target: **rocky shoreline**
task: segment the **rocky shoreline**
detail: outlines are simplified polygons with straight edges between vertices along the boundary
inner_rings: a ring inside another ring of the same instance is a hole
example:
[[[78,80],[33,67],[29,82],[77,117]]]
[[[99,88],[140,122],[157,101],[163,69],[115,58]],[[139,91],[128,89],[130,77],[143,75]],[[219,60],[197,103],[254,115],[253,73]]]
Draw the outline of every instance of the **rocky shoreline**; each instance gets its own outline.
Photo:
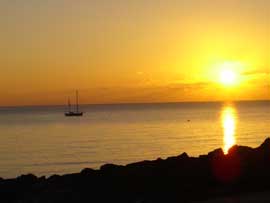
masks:
[[[53,175],[49,177],[37,177],[31,174],[23,175],[13,179],[4,179],[0,178],[0,202],[32,203],[77,202],[110,203],[108,202],[127,203],[163,203],[186,202],[193,202],[204,201],[211,198],[220,198],[232,195],[241,195],[270,190],[270,138],[267,138],[258,148],[252,148],[244,146],[233,146],[226,156],[221,149],[217,149],[207,154],[196,157],[190,157],[185,153],[175,157],[150,161],[145,161],[129,164],[125,166],[110,164],[103,165],[99,170],[95,170],[87,168],[78,173],[63,175]]]

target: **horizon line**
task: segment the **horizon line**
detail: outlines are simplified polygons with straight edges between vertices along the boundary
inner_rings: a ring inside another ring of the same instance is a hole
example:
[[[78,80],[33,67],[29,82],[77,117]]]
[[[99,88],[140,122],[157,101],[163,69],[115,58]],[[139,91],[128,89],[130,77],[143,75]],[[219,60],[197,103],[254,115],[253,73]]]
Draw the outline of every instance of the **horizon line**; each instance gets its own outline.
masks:
[[[216,100],[206,101],[208,100],[202,101],[177,101],[159,102],[125,102],[99,103],[81,103],[80,106],[95,105],[134,105],[153,104],[168,104],[187,103],[216,103],[241,102],[270,102],[270,99],[261,99],[257,100],[247,99],[242,99],[240,100]],[[4,108],[21,107],[45,107],[62,106],[66,106],[66,104],[27,104],[25,105],[0,105],[0,108]]]

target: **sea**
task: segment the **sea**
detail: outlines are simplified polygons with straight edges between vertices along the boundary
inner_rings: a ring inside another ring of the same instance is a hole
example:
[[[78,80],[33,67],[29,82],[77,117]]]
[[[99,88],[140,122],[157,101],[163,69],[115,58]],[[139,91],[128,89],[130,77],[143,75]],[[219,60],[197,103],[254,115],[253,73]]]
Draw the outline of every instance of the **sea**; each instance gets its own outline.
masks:
[[[145,160],[153,160],[159,158],[165,159],[171,156],[176,156],[184,152],[191,156],[198,156],[218,148],[222,148],[226,154],[230,147],[236,144],[257,147],[270,135],[270,101],[242,101],[240,102],[205,102],[183,103],[139,104],[81,105],[81,109],[85,115],[81,117],[65,117],[63,113],[67,110],[65,106],[0,107],[0,177],[7,178],[13,178],[23,174],[33,173],[38,176],[49,176],[53,174],[79,173],[83,168],[91,168],[98,169],[102,164],[110,163],[123,165],[134,162]]]

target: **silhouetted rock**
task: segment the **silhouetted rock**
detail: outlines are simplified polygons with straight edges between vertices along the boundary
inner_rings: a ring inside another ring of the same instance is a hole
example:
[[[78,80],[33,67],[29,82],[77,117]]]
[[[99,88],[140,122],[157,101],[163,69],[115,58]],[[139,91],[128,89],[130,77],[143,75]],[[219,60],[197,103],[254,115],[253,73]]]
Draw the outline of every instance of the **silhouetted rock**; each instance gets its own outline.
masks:
[[[215,150],[208,153],[208,158],[212,159],[223,158],[224,157],[224,153],[222,149],[220,147],[219,149],[215,149]]]
[[[113,164],[104,164],[106,165],[102,165],[100,168],[101,171],[111,171],[116,169],[120,166]]]
[[[159,203],[166,202],[187,202],[195,200],[202,200],[207,198],[237,194],[243,194],[257,191],[270,190],[270,140],[268,137],[259,147],[253,148],[235,145],[229,150],[226,156],[220,148],[198,157],[190,157],[185,153],[165,159],[158,158],[152,161],[144,161],[128,164],[125,166],[110,164],[106,164],[100,167],[100,170],[95,170],[88,168],[83,169],[80,173],[69,174],[65,175],[53,175],[48,178],[44,176],[39,178],[31,174],[26,175],[22,175],[14,179],[0,179],[0,202],[20,202],[24,203],[29,202],[45,203],[50,202],[92,202],[103,203],[108,202],[127,203],[144,202],[148,203],[153,202]]]
[[[260,149],[270,151],[270,138],[268,138],[256,149]]]
[[[91,174],[95,172],[95,170],[90,168],[86,168],[82,170],[81,173],[82,175],[86,175]]]
[[[17,176],[17,181],[24,184],[32,184],[36,182],[37,182],[38,178],[34,175],[33,174],[30,174],[26,175],[22,175],[18,177]]]
[[[55,181],[59,179],[60,179],[61,176],[59,175],[53,174],[55,175],[50,176],[48,179],[48,181]]]
[[[45,181],[46,179],[46,177],[44,176],[42,176],[38,178],[38,181],[42,182],[40,181]]]

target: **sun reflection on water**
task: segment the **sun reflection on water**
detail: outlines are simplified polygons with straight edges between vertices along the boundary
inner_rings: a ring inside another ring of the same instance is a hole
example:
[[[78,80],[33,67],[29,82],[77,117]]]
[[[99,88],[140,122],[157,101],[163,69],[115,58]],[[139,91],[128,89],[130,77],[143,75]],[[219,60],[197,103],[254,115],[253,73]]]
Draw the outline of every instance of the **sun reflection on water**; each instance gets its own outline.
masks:
[[[225,154],[227,154],[229,149],[236,143],[235,133],[236,129],[236,120],[237,122],[236,110],[233,106],[229,105],[227,105],[222,109],[221,120],[222,118],[223,136],[223,149]]]

